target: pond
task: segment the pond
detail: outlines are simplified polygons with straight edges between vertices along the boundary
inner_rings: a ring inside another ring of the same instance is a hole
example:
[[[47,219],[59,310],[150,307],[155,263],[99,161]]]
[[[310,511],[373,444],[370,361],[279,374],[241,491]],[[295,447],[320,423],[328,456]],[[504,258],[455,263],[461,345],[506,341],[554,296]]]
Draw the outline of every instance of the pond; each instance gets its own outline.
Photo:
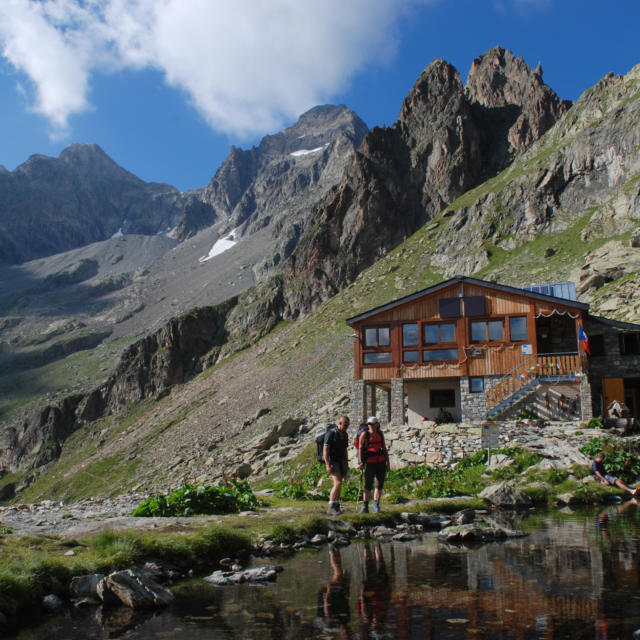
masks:
[[[640,628],[639,562],[640,558],[640,507],[633,501],[598,511],[569,513],[531,514],[517,524],[531,534],[523,538],[471,548],[442,545],[431,532],[410,543],[355,542],[349,546],[333,550],[327,547],[275,560],[285,568],[269,586],[212,587],[199,580],[175,588],[176,601],[167,611],[139,614],[122,607],[115,610],[83,609],[49,620],[45,626],[23,632],[18,638],[31,640],[124,638],[129,639],[202,640],[234,638],[263,639],[347,638],[366,639],[398,638],[519,640],[560,638],[609,640],[634,637],[634,631]]]

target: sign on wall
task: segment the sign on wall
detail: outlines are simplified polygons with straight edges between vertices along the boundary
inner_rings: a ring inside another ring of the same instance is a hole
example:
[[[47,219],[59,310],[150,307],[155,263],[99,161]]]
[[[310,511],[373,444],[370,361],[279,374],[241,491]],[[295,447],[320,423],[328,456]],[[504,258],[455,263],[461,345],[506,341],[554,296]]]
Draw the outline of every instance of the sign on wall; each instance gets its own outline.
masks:
[[[522,344],[521,347],[521,351],[522,355],[530,355],[533,353],[532,344]]]

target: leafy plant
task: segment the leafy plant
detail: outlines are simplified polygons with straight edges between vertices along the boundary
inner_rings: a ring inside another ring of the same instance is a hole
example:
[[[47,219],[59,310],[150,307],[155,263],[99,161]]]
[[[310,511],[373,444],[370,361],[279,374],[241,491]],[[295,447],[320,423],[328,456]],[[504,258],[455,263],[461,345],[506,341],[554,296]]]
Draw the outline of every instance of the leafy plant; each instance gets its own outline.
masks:
[[[584,428],[593,429],[603,429],[604,425],[602,419],[599,417],[592,417],[589,421],[585,426]]]
[[[520,411],[517,417],[518,421],[519,420],[531,419],[534,420],[538,418],[537,414],[529,409],[525,408]]]
[[[609,473],[618,477],[627,482],[634,482],[640,473],[640,446],[635,442],[618,438],[605,437],[603,438],[593,438],[580,449],[582,453],[591,458],[595,457],[600,450],[605,454],[604,462],[605,468]]]
[[[196,486],[185,484],[168,495],[161,494],[148,498],[140,503],[131,515],[135,516],[159,517],[176,516],[187,516],[237,512],[243,510],[252,510],[259,507],[260,503],[247,482],[231,479],[224,485],[219,487],[200,484]]]

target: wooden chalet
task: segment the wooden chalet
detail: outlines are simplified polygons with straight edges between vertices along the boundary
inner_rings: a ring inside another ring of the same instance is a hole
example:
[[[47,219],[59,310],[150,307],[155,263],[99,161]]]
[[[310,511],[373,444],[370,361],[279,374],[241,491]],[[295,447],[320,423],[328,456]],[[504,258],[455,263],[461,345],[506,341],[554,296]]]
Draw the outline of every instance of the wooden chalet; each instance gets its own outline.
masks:
[[[554,403],[558,414],[588,420],[592,414],[591,388],[587,379],[587,356],[584,342],[578,337],[588,315],[588,305],[575,300],[461,276],[457,277],[350,318],[346,322],[354,330],[354,392],[352,407],[354,421],[374,412],[385,422],[414,424],[425,419],[435,420],[445,412],[457,421],[476,422],[502,414],[534,389],[540,391],[548,409]]]

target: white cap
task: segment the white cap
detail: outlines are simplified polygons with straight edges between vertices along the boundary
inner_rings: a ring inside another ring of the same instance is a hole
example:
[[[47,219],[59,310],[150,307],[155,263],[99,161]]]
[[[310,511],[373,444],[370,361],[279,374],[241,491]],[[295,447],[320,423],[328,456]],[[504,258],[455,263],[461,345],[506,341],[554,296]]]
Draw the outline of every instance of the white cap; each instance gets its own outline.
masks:
[[[377,424],[378,422],[378,420],[376,416],[370,416],[367,420],[367,424]]]

